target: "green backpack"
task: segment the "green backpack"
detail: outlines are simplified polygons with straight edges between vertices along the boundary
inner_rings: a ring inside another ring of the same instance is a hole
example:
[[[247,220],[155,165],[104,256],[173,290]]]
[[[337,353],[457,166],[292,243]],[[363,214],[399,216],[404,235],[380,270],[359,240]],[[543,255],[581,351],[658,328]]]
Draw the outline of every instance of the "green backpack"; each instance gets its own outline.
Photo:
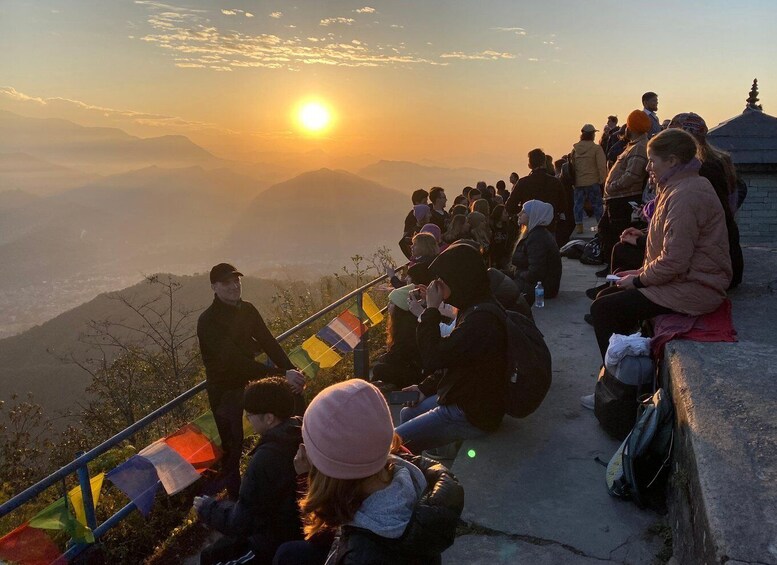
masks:
[[[606,483],[610,494],[619,498],[632,499],[639,507],[655,507],[661,505],[670,467],[670,461],[673,444],[674,409],[670,399],[663,389],[659,388],[653,395],[642,402],[636,424],[609,462],[606,473]]]

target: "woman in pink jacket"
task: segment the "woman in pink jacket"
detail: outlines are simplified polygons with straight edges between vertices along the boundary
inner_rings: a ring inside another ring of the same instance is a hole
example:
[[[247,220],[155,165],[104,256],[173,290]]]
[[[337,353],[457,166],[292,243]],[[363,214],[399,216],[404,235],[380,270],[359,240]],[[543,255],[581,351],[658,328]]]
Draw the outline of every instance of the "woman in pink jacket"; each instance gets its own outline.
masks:
[[[696,316],[715,311],[725,298],[732,275],[724,211],[710,182],[697,174],[701,163],[696,157],[697,146],[693,137],[682,129],[668,129],[653,137],[647,145],[648,170],[657,183],[656,207],[649,229],[644,262],[640,269],[620,273],[615,286],[602,292],[592,304],[591,313],[599,347],[603,358],[612,333],[630,334],[639,322],[660,314],[681,313]]]

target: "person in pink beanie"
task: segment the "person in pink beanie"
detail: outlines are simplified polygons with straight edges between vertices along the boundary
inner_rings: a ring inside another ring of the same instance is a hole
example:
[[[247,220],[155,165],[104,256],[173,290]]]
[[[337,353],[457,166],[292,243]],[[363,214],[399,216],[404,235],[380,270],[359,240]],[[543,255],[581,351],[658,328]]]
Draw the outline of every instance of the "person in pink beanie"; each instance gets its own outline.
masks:
[[[335,531],[337,536],[326,559],[326,564],[360,564],[437,563],[441,553],[453,543],[457,522],[463,508],[463,489],[446,468],[429,459],[407,455],[399,456],[400,444],[394,433],[391,415],[383,395],[374,385],[359,379],[352,379],[328,387],[313,399],[304,416],[302,430],[303,441],[295,462],[298,472],[308,471],[308,491],[300,502],[307,540],[324,531]],[[299,541],[280,547],[274,563],[301,563]]]

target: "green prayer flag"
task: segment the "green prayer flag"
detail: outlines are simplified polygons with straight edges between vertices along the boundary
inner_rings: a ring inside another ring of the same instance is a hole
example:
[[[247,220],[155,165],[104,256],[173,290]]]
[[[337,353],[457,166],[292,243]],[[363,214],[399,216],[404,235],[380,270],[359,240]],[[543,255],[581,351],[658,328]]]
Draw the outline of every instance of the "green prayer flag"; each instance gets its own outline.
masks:
[[[308,378],[314,378],[317,376],[319,369],[319,364],[312,360],[309,354],[305,350],[300,347],[297,347],[289,353],[288,356],[292,363],[302,371]]]
[[[90,543],[94,543],[95,539],[91,530],[87,527],[81,524],[73,515],[67,505],[64,497],[56,501],[40,512],[28,522],[30,527],[53,530],[61,530],[67,532],[75,541]]]
[[[212,411],[207,411],[191,422],[194,425],[212,442],[217,445],[221,446],[221,440]]]

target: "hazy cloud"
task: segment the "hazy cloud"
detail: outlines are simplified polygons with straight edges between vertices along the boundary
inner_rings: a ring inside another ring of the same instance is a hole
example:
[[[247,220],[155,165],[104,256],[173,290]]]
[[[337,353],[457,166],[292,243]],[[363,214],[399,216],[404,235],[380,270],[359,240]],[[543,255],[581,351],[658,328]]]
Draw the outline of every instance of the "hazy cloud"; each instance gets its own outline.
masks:
[[[354,24],[355,20],[351,18],[339,17],[334,17],[332,18],[327,18],[320,20],[319,25],[324,26],[328,26],[334,24],[340,24],[349,25]]]
[[[245,12],[245,17],[249,18],[253,18],[254,16],[254,14],[249,12]]]
[[[376,9],[368,6],[365,6],[365,7],[355,10],[356,13],[364,13],[371,14],[376,12]]]
[[[221,13],[224,15],[237,15],[237,11],[229,9],[221,9]]]
[[[523,36],[527,35],[526,29],[519,27],[495,27],[490,30],[505,32],[511,32],[516,35]]]
[[[277,19],[281,18],[283,15],[283,13],[279,11],[275,11],[277,12],[272,12],[269,16],[272,18]]]
[[[504,52],[499,52],[491,50],[486,50],[484,51],[475,53],[453,52],[447,52],[440,55],[441,58],[448,58],[464,60],[489,60],[512,59],[516,58],[515,54]]]

